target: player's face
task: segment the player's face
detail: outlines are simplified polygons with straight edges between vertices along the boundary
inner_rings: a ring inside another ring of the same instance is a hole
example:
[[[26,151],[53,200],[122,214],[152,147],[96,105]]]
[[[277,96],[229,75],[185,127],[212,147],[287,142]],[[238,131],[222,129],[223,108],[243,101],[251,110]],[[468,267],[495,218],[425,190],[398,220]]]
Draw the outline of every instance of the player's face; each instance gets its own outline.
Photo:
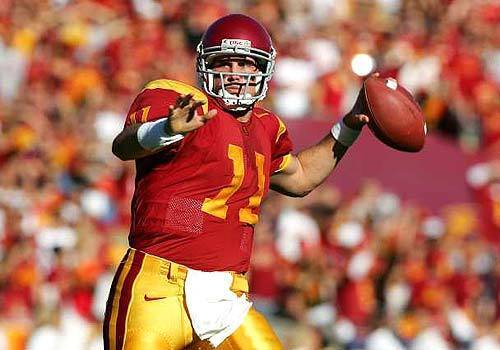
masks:
[[[239,73],[255,73],[259,72],[255,59],[250,57],[236,56],[222,56],[214,59],[211,68],[215,71],[230,74],[223,74],[224,86],[229,93],[239,96],[245,89],[248,77],[240,75]],[[246,92],[254,96],[256,91],[256,78],[252,76]],[[214,78],[214,83],[215,91],[218,92],[222,87],[222,82],[220,77],[217,74]]]

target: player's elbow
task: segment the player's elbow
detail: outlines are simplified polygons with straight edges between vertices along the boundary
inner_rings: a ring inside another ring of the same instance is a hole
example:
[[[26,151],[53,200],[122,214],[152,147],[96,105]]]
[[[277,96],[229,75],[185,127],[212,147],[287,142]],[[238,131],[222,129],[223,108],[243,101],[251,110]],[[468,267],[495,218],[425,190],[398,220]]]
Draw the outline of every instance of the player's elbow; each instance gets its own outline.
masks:
[[[132,159],[125,151],[123,146],[122,148],[122,144],[120,141],[120,136],[118,136],[113,140],[112,147],[112,153],[118,158],[123,161],[129,160]]]
[[[301,189],[296,192],[296,197],[298,197],[302,198],[306,196],[310,193],[312,192],[313,188],[304,188],[306,189]]]
[[[285,194],[290,197],[302,198],[308,195],[312,190],[306,190],[294,189],[296,190],[286,192]]]
[[[271,189],[272,189],[284,195],[291,197],[299,197],[299,198],[307,196],[314,188],[315,187],[299,186],[298,184],[290,185],[278,184],[274,183],[276,184],[271,184]]]
[[[271,183],[271,188],[276,191],[290,197],[305,197],[318,186],[308,177],[304,176],[304,172],[298,171],[291,174],[280,174],[275,177]]]
[[[304,197],[306,196],[314,190],[317,186],[317,184],[313,183],[309,177],[305,176],[298,176],[293,183],[294,184],[293,189],[296,195],[296,197]],[[301,174],[304,175],[304,173]]]

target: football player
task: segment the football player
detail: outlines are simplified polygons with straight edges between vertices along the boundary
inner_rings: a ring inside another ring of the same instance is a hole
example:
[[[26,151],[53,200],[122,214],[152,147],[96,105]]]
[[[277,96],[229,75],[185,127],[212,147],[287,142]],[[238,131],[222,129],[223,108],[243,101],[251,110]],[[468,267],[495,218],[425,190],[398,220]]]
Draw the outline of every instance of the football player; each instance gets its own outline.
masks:
[[[283,349],[282,345],[267,321],[250,304],[245,273],[248,269],[255,225],[258,221],[261,202],[270,188],[290,196],[304,196],[325,180],[368,121],[368,117],[362,113],[360,98],[349,113],[319,143],[294,155],[286,126],[274,113],[254,105],[265,97],[274,68],[276,54],[269,35],[263,26],[250,17],[238,13],[219,18],[206,30],[197,50],[197,69],[200,89],[177,81],[163,79],[149,82],[132,103],[123,131],[114,139],[113,153],[122,160],[135,160],[137,172],[132,207],[132,219],[129,236],[130,247],[117,270],[108,299],[104,328],[105,349],[116,350],[146,349],[150,350],[181,349]]]

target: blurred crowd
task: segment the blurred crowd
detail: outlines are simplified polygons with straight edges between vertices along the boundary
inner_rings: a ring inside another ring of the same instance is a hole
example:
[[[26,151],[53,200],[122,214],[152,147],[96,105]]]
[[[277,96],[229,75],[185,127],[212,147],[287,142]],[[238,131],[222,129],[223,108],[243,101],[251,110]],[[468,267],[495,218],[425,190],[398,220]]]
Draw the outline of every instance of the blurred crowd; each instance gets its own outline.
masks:
[[[399,79],[420,101],[430,130],[452,138],[465,152],[486,154],[484,162],[472,168],[467,175],[475,199],[486,198],[484,207],[459,203],[436,216],[369,181],[353,194],[342,194],[328,186],[299,201],[271,194],[263,205],[261,221],[256,229],[253,266],[249,274],[256,306],[269,317],[289,349],[325,349],[500,350],[500,262],[498,245],[486,243],[478,233],[484,229],[484,215],[492,214],[489,238],[500,236],[500,98],[499,3],[486,0],[259,0],[252,1],[118,0],[1,0],[0,5],[0,251],[0,349],[69,349],[102,350],[101,327],[105,302],[116,264],[125,250],[134,177],[134,164],[118,161],[111,153],[111,141],[122,127],[129,103],[147,81],[164,77],[195,84],[194,50],[205,28],[215,19],[230,12],[244,12],[260,20],[271,33],[278,53],[278,64],[265,105],[285,118],[335,120],[351,107],[363,76],[374,70]]]
[[[465,204],[447,207],[438,215],[431,214],[424,208],[402,200],[373,181],[366,181],[357,192],[349,196],[341,196],[335,189],[326,187],[301,200],[284,198],[273,194],[265,203],[263,218],[257,227],[255,247],[250,275],[255,305],[270,317],[285,317],[288,321],[277,321],[288,349],[296,349],[439,350],[466,349],[475,350],[500,349],[500,267],[499,248],[488,244],[477,235],[478,223],[473,206]]]

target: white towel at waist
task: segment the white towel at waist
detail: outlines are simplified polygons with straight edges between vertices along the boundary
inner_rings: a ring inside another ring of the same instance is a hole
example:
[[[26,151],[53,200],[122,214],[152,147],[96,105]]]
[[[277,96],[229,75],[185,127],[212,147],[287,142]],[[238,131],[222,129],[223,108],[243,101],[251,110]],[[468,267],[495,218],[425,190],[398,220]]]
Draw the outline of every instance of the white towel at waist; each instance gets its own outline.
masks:
[[[248,311],[252,305],[244,294],[239,297],[229,289],[232,285],[233,277],[230,272],[207,272],[189,269],[187,275],[185,283],[185,294],[187,306],[194,330],[200,339],[204,340],[208,339],[211,344],[216,347],[220,344],[241,325]]]

